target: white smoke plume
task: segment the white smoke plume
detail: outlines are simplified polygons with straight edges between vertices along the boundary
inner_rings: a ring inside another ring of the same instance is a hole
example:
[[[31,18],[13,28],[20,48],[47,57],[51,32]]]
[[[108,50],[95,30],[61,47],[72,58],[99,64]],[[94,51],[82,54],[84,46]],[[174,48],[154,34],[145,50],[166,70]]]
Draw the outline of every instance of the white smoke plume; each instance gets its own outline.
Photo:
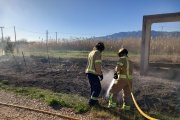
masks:
[[[101,95],[106,98],[108,97],[110,90],[112,87],[114,83],[115,79],[113,79],[114,73],[114,71],[112,70],[109,71],[104,73],[104,78],[102,82],[101,83],[102,88]],[[122,94],[121,91],[117,97],[118,102],[122,102]]]
[[[105,97],[109,87],[112,82],[113,78],[114,72],[115,71],[111,70],[104,73],[104,78],[101,82],[102,88],[101,94],[104,98]]]

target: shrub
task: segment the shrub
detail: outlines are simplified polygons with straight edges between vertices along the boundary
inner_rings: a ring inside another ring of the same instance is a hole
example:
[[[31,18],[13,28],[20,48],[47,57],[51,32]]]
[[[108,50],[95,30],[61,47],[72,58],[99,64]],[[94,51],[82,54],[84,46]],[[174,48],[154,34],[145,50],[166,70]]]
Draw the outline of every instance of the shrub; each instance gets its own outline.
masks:
[[[85,104],[79,104],[75,105],[75,108],[74,109],[76,113],[83,113],[87,112],[90,108]]]
[[[8,85],[9,83],[9,81],[7,80],[2,80],[1,83],[5,85]]]

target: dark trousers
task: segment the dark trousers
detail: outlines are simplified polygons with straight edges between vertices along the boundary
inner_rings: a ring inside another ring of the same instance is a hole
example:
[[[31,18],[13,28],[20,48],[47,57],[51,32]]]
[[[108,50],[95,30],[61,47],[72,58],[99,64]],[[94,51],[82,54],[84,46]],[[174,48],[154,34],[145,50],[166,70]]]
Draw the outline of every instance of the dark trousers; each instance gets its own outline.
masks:
[[[89,101],[89,104],[92,105],[96,104],[98,101],[99,100],[97,100],[101,91],[101,84],[98,76],[90,73],[87,73],[87,77],[88,77],[91,89],[91,97]]]

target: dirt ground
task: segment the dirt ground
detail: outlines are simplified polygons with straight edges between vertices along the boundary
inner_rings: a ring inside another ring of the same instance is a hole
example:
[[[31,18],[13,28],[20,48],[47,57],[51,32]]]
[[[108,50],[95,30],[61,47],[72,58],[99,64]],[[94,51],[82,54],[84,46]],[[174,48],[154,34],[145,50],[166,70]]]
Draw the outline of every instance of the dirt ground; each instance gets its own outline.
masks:
[[[88,81],[84,72],[86,65],[86,59],[64,58],[56,59],[58,58],[50,58],[50,63],[46,57],[36,57],[38,56],[25,57],[25,62],[22,57],[2,56],[0,58],[0,80],[8,80],[9,84],[16,86],[25,86],[36,87],[44,89],[49,89],[55,91],[55,92],[74,93],[88,98],[90,89]],[[142,109],[146,111],[155,110],[167,115],[176,116],[176,117],[180,115],[180,77],[179,70],[169,69],[154,69],[150,70],[148,76],[139,76],[139,68],[137,64],[135,64],[134,71],[133,88],[133,92],[136,98],[138,103]],[[110,82],[106,79],[112,78],[108,75],[109,71],[113,70],[116,64],[116,60],[103,60],[103,68],[105,75],[104,84],[102,84],[103,88],[103,92],[107,87],[107,83]]]
[[[71,109],[65,108],[60,109],[56,110],[50,107],[45,103],[39,100],[31,99],[27,98],[29,97],[15,95],[14,93],[8,92],[8,93],[4,91],[0,91],[0,102],[16,105],[18,105],[32,108],[42,110],[67,116],[74,118],[82,119],[83,120],[84,120],[92,118],[88,115],[75,114]],[[0,105],[0,120],[66,120],[68,119],[64,119],[57,116],[54,116],[37,112],[33,111],[28,111],[30,110],[16,108],[2,105]]]

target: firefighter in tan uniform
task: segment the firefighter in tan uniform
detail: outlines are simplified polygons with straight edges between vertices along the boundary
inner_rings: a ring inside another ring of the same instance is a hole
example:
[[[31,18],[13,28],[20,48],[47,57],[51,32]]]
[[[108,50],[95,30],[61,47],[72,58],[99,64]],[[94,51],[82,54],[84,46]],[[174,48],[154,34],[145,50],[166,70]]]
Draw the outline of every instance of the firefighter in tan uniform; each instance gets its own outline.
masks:
[[[126,110],[130,110],[131,101],[131,97],[132,81],[132,63],[129,59],[127,55],[128,55],[128,53],[127,49],[121,48],[118,53],[119,59],[118,63],[117,61],[117,67],[116,65],[114,77],[115,81],[110,91],[109,98],[109,102],[108,107],[116,107],[118,105],[117,96],[122,89],[123,95],[122,93],[123,100],[123,104],[121,108],[121,109]]]
[[[103,74],[101,68],[101,62],[102,62],[101,58],[101,54],[102,52],[105,48],[103,43],[101,42],[97,43],[96,45],[90,53],[89,52],[87,66],[85,72],[89,81],[91,89],[91,96],[89,100],[89,105],[91,106],[98,105],[98,98],[101,91],[101,84],[100,82],[103,78]]]

